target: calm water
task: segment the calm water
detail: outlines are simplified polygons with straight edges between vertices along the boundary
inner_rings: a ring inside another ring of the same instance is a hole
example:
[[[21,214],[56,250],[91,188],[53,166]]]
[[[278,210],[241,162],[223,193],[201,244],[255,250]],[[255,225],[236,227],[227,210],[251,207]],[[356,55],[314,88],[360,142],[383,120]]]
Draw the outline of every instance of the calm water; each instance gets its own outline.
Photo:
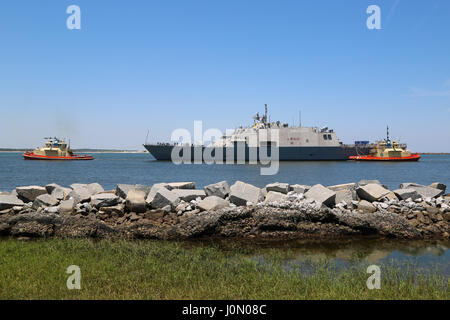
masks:
[[[83,183],[99,182],[106,189],[114,189],[117,183],[138,184],[144,184],[149,185],[160,182],[187,181],[195,181],[198,187],[223,180],[227,180],[231,184],[237,180],[241,180],[262,187],[269,183],[277,181],[282,182],[312,185],[318,183],[329,185],[351,182],[356,182],[362,179],[377,179],[391,188],[397,188],[401,182],[415,182],[423,184],[428,184],[437,181],[442,182],[450,186],[450,155],[424,155],[420,161],[415,163],[400,162],[396,163],[364,162],[337,161],[325,162],[281,162],[278,174],[274,176],[260,176],[260,165],[241,165],[234,164],[226,165],[189,164],[175,165],[170,162],[155,162],[149,154],[93,154],[95,161],[71,161],[67,162],[35,161],[29,161],[23,160],[20,153],[0,153],[0,191],[9,191],[17,186],[26,185],[43,185],[54,182],[66,186],[76,182]]]
[[[428,273],[437,271],[446,277],[450,277],[450,240],[407,240],[360,238],[346,239],[329,241],[319,240],[294,240],[284,241],[254,239],[250,242],[243,240],[217,239],[208,241],[202,240],[190,242],[194,244],[199,243],[203,245],[213,244],[224,250],[234,250],[238,249],[249,252],[249,258],[263,264],[267,261],[264,254],[265,249],[270,250],[275,249],[286,254],[284,261],[285,268],[289,270],[295,269],[307,273],[311,270],[312,263],[318,263],[326,261],[336,267],[338,271],[353,267],[367,266],[373,264],[381,266],[395,265],[402,269],[408,269],[417,273]],[[259,254],[255,255],[250,252],[254,249],[259,249]]]

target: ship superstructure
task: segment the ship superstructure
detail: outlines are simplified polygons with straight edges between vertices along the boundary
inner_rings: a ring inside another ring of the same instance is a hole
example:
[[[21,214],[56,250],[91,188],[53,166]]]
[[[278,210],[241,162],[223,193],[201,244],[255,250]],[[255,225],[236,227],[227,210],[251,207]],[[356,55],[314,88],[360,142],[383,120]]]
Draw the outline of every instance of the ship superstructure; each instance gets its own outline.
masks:
[[[276,148],[278,160],[285,161],[310,160],[348,160],[350,156],[361,154],[368,154],[373,145],[366,143],[365,144],[345,145],[339,140],[334,130],[324,127],[320,129],[317,127],[293,126],[279,121],[272,122],[268,121],[267,106],[265,104],[265,113],[261,116],[257,113],[253,118],[253,125],[246,127],[240,127],[234,130],[231,134],[222,136],[222,137],[208,146],[224,150],[220,153],[224,160],[230,160],[224,158],[232,154],[235,161],[242,160],[247,161],[251,160],[252,155],[257,154],[259,159],[260,149],[264,148],[268,155],[273,155]],[[155,144],[144,144],[144,147],[158,160],[172,160],[172,152],[175,147],[180,148],[179,144],[160,143]],[[194,154],[199,155],[193,151],[200,146],[191,145],[192,151],[188,150],[194,160]]]

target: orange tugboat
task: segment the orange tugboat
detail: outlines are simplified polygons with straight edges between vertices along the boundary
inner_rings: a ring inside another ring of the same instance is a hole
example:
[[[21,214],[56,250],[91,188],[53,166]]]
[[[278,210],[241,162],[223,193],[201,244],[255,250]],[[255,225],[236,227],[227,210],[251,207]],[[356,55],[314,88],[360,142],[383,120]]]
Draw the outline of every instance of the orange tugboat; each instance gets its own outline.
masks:
[[[47,140],[44,147],[35,149],[34,151],[28,151],[23,154],[24,159],[29,160],[91,160],[95,159],[91,156],[85,155],[78,155],[74,154],[64,140],[55,137],[53,138],[44,138]]]
[[[405,148],[403,148],[398,142],[389,140],[389,128],[387,128],[387,138],[382,141],[377,141],[374,148],[370,150],[370,155],[358,155],[349,157],[350,160],[363,161],[417,161],[420,159],[420,155],[417,153],[413,153]]]

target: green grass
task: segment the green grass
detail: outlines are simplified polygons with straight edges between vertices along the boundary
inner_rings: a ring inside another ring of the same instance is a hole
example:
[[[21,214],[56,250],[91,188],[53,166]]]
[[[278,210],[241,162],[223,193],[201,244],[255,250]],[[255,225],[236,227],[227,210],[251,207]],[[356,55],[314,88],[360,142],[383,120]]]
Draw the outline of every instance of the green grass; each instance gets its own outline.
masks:
[[[300,272],[298,265],[286,264],[289,254],[288,250],[246,248],[238,247],[225,250],[213,244],[203,244],[191,245],[183,243],[159,241],[128,241],[56,239],[31,241],[22,241],[14,239],[0,240],[0,299],[449,299],[449,280],[436,272],[429,274],[418,274],[411,270],[392,265],[382,267],[382,281],[380,290],[368,290],[366,286],[367,275],[365,266],[355,267],[338,272],[333,264],[327,261],[310,263],[307,274]],[[66,286],[66,268],[70,265],[78,265],[81,269],[81,290],[68,290]],[[252,257],[263,257],[264,263]]]

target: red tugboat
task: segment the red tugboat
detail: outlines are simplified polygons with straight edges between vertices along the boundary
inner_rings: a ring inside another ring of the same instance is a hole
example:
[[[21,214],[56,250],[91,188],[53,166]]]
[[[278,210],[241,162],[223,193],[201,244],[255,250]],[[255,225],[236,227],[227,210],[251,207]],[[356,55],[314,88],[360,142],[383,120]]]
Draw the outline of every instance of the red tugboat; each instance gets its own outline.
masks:
[[[371,150],[369,155],[358,155],[349,157],[350,160],[363,161],[418,161],[421,156],[417,153],[413,153],[405,148],[403,148],[398,142],[389,140],[389,128],[387,128],[387,138],[382,141],[377,141],[375,147]]]
[[[55,137],[53,138],[44,138],[47,140],[43,148],[38,149],[38,148],[32,151],[28,151],[23,154],[24,159],[29,160],[91,160],[95,159],[91,156],[85,155],[78,155],[74,154],[64,140]]]

